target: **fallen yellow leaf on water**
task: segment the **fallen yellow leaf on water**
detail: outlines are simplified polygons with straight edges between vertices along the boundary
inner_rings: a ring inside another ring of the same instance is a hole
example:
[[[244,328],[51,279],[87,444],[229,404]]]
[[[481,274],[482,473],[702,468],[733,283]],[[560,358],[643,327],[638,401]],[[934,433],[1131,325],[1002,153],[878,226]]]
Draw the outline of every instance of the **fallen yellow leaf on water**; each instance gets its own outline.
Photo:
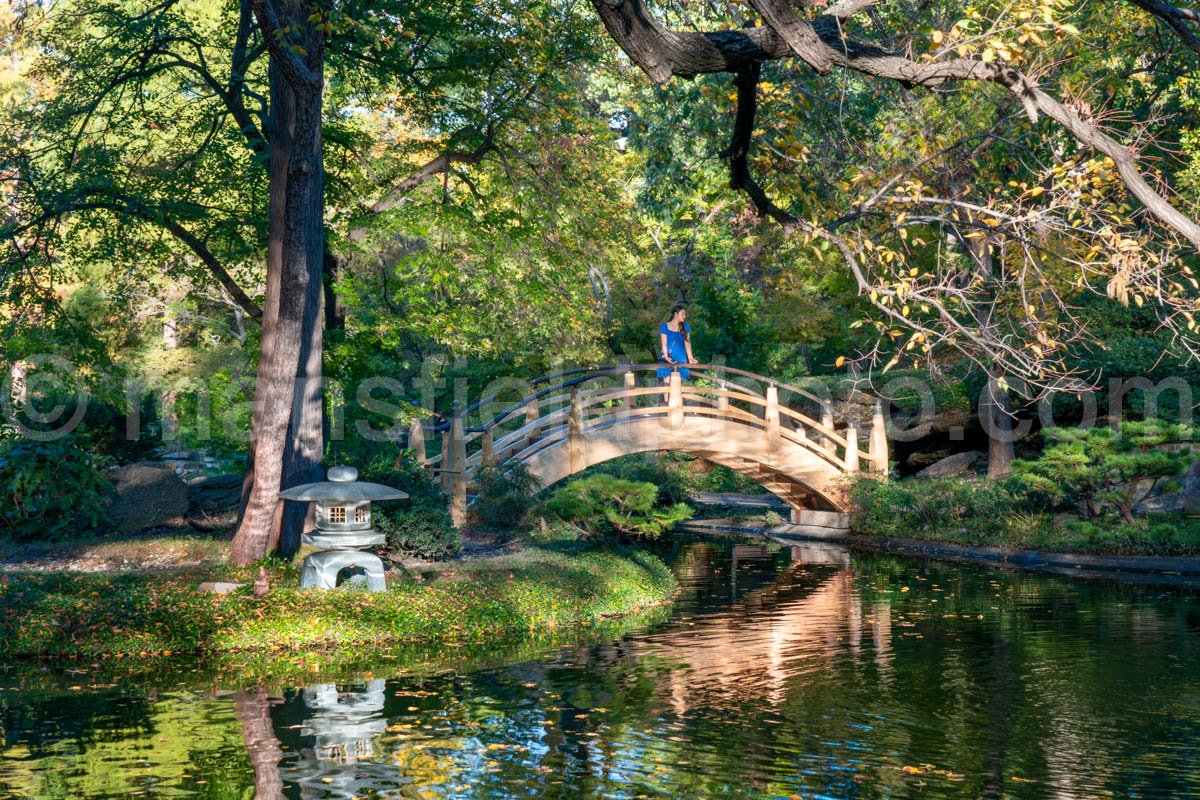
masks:
[[[908,765],[902,766],[902,771],[909,774],[920,774],[924,771],[920,768],[915,766]]]

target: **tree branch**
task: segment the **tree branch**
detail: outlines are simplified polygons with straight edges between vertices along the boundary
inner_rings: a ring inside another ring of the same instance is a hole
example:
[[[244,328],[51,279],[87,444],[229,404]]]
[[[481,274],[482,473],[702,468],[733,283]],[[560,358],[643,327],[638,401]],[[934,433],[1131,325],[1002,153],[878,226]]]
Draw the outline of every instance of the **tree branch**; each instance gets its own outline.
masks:
[[[404,203],[408,194],[429,180],[449,172],[453,164],[467,164],[472,165],[480,163],[485,156],[496,149],[495,142],[490,133],[475,150],[469,152],[461,151],[450,151],[436,157],[428,162],[418,170],[396,183],[387,193],[384,198],[375,203],[367,209],[368,215],[372,216],[383,213]],[[366,226],[355,226],[349,233],[350,240],[357,242],[366,237]]]
[[[757,10],[767,25],[777,33],[787,44],[791,51],[818,73],[826,74],[832,70],[833,62],[827,48],[811,25],[794,11],[788,0],[748,0],[751,6]]]
[[[843,20],[863,11],[875,4],[878,0],[838,0],[824,12],[829,16]]]
[[[793,225],[798,221],[796,217],[775,204],[757,183],[749,169],[749,154],[755,122],[757,103],[757,87],[760,75],[760,62],[752,62],[738,69],[736,74],[737,100],[735,123],[730,146],[719,155],[728,163],[730,171],[730,187],[746,193],[760,216],[768,216],[784,226]]]
[[[791,26],[809,27],[823,43],[825,56],[836,66],[909,85],[935,87],[949,82],[980,81],[996,83],[1013,92],[1033,121],[1042,114],[1056,121],[1081,144],[1111,158],[1126,188],[1152,215],[1200,249],[1200,227],[1155,191],[1138,170],[1135,154],[1039,88],[1033,80],[1012,67],[962,58],[939,62],[923,63],[842,37],[840,21],[828,16],[819,17],[810,23],[792,14]],[[737,72],[751,62],[795,57],[796,53],[784,38],[768,26],[715,33],[688,33],[668,30],[650,15],[643,0],[592,0],[607,29],[622,49],[654,80],[662,83],[674,75],[689,77],[708,72]]]
[[[1187,23],[1200,21],[1200,14],[1189,9],[1183,9],[1175,7],[1161,0],[1128,0],[1135,5],[1141,8],[1171,28],[1184,42],[1193,51],[1200,54],[1200,40]]]
[[[295,89],[306,88],[310,90],[319,89],[322,80],[319,72],[313,69],[292,50],[283,33],[284,26],[280,19],[273,0],[250,0],[264,41],[270,54],[290,85]],[[311,53],[307,57],[314,57],[320,55]],[[318,37],[319,42],[323,42],[323,37]]]
[[[164,216],[160,210],[153,209],[127,198],[107,196],[90,198],[60,203],[52,210],[48,210],[36,219],[16,228],[5,231],[5,238],[14,240],[23,232],[31,229],[44,222],[71,212],[94,210],[105,210],[134,217],[163,227],[191,250],[209,270],[238,306],[254,319],[261,319],[263,312],[240,287],[225,267],[199,237],[177,221]]]

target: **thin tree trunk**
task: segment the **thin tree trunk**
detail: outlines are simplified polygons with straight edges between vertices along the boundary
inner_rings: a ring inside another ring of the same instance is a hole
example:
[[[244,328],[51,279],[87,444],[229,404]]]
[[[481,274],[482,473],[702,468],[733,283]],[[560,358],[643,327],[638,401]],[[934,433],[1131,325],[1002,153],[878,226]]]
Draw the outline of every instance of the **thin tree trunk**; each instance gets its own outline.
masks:
[[[986,395],[989,443],[987,478],[995,480],[1010,475],[1014,455],[1013,434],[1014,423],[1011,399],[1007,391],[999,387],[995,379],[989,379]]]
[[[344,310],[335,289],[335,284],[341,272],[341,260],[334,254],[326,243],[324,252],[323,265],[324,309],[325,330],[343,330],[345,326]]]
[[[1011,471],[1011,463],[1014,457],[1013,438],[1014,424],[1011,399],[1007,390],[1000,385],[1000,376],[989,372],[987,384],[980,402],[980,418],[988,438],[988,478],[994,480],[1008,476]],[[986,235],[973,236],[962,236],[960,240],[975,267],[975,271],[983,280],[992,281],[1000,268],[993,257],[991,242]],[[983,331],[994,327],[994,304],[989,302],[984,304],[984,310],[976,322]],[[964,221],[971,222],[971,217],[964,214]]]

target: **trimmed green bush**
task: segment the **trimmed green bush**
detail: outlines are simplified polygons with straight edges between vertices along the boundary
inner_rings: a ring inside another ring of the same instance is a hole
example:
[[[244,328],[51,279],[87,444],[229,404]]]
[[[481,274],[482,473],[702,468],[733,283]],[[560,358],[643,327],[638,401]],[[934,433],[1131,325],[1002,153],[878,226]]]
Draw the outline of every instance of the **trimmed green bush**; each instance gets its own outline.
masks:
[[[692,517],[692,509],[682,502],[663,508],[656,508],[658,489],[653,483],[629,481],[603,474],[597,474],[571,483],[557,490],[546,502],[544,508],[547,514],[577,526],[592,536],[617,538],[621,536],[654,539],[677,523]]]
[[[374,527],[386,536],[388,552],[396,555],[431,560],[442,560],[457,554],[461,549],[461,537],[445,508],[423,506],[415,508],[374,512]]]
[[[957,477],[917,479],[887,483],[860,476],[851,486],[851,528],[858,534],[1047,551],[1123,555],[1200,555],[1200,521],[1174,513],[1151,514],[1136,518],[1131,524],[1123,521],[1114,511],[1088,519],[1055,517],[1049,496],[1031,487],[1022,475],[999,481]]]
[[[1151,419],[1143,421],[1124,421],[1118,431],[1107,427],[1085,429],[1049,428],[1043,430],[1043,435],[1050,444],[1036,461],[1014,461],[1013,468],[1016,474],[1026,476],[1030,483],[1079,509],[1084,516],[1090,518],[1098,516],[1105,507],[1114,509],[1127,525],[1135,522],[1133,512],[1139,504],[1149,497],[1158,479],[1180,475],[1187,470],[1194,458],[1191,450],[1165,450],[1162,445],[1190,441],[1192,428]]]

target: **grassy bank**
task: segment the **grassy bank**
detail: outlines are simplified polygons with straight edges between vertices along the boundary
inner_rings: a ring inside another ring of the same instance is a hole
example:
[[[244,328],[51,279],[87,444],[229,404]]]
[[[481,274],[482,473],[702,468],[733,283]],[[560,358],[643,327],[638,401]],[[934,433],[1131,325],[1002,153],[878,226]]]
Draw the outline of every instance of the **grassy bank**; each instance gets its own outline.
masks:
[[[853,483],[851,525],[853,532],[870,536],[915,539],[971,546],[984,546],[1091,555],[1200,556],[1200,521],[1177,513],[1145,514],[1129,524],[1110,512],[1086,519],[1055,509],[1016,481],[953,477],[910,480],[886,483],[864,478]]]
[[[517,553],[479,560],[438,565],[391,581],[387,592],[371,593],[349,587],[330,592],[299,591],[297,567],[271,566],[269,595],[260,599],[252,593],[253,571],[221,570],[87,574],[60,572],[10,572],[0,575],[0,657],[119,658],[393,645],[419,641],[481,641],[491,637],[536,635],[565,626],[591,624],[663,603],[675,590],[675,580],[663,561],[644,551],[593,549],[571,544],[530,547]],[[197,590],[200,580],[233,580],[247,584],[231,595],[217,595]]]

